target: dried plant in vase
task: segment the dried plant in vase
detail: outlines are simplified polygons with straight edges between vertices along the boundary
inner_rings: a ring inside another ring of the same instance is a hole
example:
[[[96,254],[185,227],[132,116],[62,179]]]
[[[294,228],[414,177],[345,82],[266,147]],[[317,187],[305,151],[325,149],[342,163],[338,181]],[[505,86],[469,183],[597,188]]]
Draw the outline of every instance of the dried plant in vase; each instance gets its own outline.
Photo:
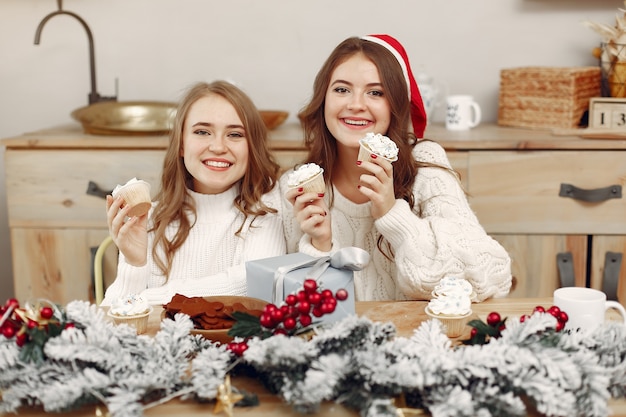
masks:
[[[619,13],[616,17],[616,22],[614,26],[607,24],[594,22],[586,20],[583,24],[598,33],[602,38],[601,46],[594,48],[593,55],[600,60],[603,78],[603,93],[607,93],[612,97],[626,97],[626,9],[618,8]],[[608,91],[605,91],[607,86],[608,83]],[[626,7],[626,0],[623,5]]]

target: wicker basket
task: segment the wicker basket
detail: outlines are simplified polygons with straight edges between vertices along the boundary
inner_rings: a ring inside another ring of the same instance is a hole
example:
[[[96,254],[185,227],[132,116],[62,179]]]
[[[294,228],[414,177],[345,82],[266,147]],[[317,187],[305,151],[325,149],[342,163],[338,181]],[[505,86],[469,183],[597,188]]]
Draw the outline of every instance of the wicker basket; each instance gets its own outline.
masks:
[[[498,124],[505,126],[537,128],[575,128],[579,126],[582,117],[589,107],[589,98],[600,96],[601,76],[601,71],[599,67],[573,67],[569,68],[547,67],[522,67],[501,70],[498,119]]]

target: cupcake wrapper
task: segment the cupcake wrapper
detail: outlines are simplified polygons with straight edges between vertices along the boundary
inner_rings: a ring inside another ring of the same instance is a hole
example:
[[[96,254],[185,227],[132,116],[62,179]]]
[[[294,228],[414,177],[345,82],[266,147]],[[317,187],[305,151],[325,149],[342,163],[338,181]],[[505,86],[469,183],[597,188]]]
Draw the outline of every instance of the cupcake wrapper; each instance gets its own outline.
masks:
[[[371,155],[373,152],[361,144],[360,146],[359,153],[357,159],[357,160],[361,161],[365,161],[372,162]],[[382,158],[390,162],[394,162],[398,159],[397,156],[393,159],[390,159],[380,155],[376,155],[380,158]]]
[[[128,217],[141,216],[147,213],[151,206],[151,200],[149,183],[144,182],[133,184],[124,187],[117,192],[116,195],[124,199],[126,205],[132,206],[128,214]]]
[[[466,326],[469,321],[471,315],[471,311],[463,316],[454,317],[450,317],[440,316],[433,313],[426,307],[425,311],[428,316],[441,322],[445,329],[446,335],[451,338],[455,338],[461,336],[464,332],[466,330]]]
[[[135,327],[137,334],[142,334],[146,333],[148,326],[149,316],[153,309],[150,307],[149,311],[143,315],[129,316],[118,316],[114,315],[109,312],[108,314],[113,320],[117,324],[126,324],[132,327]]]
[[[303,188],[303,192],[325,193],[326,188],[324,180],[323,173],[321,172],[316,175],[303,183],[297,186],[299,188]]]

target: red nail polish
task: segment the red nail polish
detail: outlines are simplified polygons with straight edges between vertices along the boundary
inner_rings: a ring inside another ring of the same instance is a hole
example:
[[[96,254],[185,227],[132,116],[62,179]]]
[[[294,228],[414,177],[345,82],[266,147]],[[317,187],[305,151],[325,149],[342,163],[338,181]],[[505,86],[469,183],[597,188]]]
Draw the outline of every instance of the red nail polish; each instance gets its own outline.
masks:
[[[300,189],[299,187],[297,191],[299,192],[303,192],[303,187],[300,187]]]
[[[318,193],[318,197],[323,198],[325,194],[326,193]]]
[[[371,158],[374,159],[378,158],[377,157],[377,155],[375,154],[371,154]]]
[[[357,161],[356,162],[357,165],[361,165],[362,163],[363,162],[359,160]]]
[[[358,185],[357,188],[360,189],[361,187],[361,185]]]

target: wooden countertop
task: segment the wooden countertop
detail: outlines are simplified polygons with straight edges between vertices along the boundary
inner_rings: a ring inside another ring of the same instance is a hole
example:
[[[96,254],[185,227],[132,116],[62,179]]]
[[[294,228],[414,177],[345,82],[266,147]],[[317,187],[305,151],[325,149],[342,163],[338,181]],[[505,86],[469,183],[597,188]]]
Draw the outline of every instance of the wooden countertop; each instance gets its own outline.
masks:
[[[601,132],[579,129],[543,130],[506,127],[488,123],[484,123],[473,129],[461,132],[447,130],[441,123],[427,126],[425,137],[436,141],[449,150],[461,151],[486,149],[495,150],[626,150],[626,132],[622,135],[616,135],[611,139],[600,139],[599,136],[612,136]],[[110,136],[90,135],[83,133],[81,126],[76,123],[33,132],[0,140],[3,146],[11,149],[30,148],[53,149],[83,148],[96,149],[124,148],[131,149],[165,149],[167,142],[167,136]],[[299,123],[287,123],[269,132],[270,147],[275,150],[303,150],[303,133]],[[585,138],[581,136],[589,136],[594,138]]]
[[[396,325],[399,336],[410,337],[415,329],[428,318],[424,312],[426,302],[420,301],[407,301],[405,302],[357,302],[356,307],[357,314],[368,317],[373,321],[392,322]],[[302,415],[293,411],[290,406],[284,403],[277,397],[267,392],[256,380],[238,377],[232,381],[236,387],[251,392],[257,393],[261,405],[254,407],[235,407],[234,416],[246,416],[301,417]],[[547,307],[551,306],[553,301],[551,297],[519,299],[513,298],[493,299],[473,305],[474,314],[484,320],[490,312],[497,311],[504,317],[520,316],[531,312],[535,306],[540,305]],[[174,400],[145,411],[145,416],[163,416],[194,417],[204,415],[212,415],[214,403],[203,404]],[[357,413],[333,403],[324,403],[316,416],[358,417]],[[626,416],[626,400],[609,400],[609,405],[613,416]],[[162,309],[156,308],[150,316],[148,334],[155,334],[160,325]],[[94,407],[88,407],[82,410],[60,414],[69,417],[92,417],[96,415]],[[40,410],[30,409],[20,409],[18,415],[28,417],[45,416],[50,415]],[[615,320],[617,316],[609,313],[606,319]],[[1,414],[9,417],[14,414]]]

